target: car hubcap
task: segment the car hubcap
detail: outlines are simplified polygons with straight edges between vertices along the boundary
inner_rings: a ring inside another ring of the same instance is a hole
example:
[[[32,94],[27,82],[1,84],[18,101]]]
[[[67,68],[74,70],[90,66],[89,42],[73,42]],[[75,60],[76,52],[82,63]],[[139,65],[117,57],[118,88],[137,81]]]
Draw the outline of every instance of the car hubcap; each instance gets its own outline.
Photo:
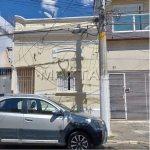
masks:
[[[73,137],[71,141],[71,148],[74,149],[81,149],[81,150],[89,148],[88,147],[88,142],[86,138],[84,136],[80,135],[77,135]]]

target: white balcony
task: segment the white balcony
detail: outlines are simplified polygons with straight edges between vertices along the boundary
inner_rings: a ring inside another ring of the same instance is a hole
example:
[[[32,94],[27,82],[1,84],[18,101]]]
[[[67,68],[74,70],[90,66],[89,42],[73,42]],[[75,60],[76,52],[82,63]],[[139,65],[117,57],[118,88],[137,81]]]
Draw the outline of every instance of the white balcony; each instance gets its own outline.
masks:
[[[149,21],[149,14],[129,14],[127,15],[123,14],[119,14],[121,15],[116,15],[112,17],[112,31],[113,33],[124,32],[141,32],[148,31],[150,30]]]

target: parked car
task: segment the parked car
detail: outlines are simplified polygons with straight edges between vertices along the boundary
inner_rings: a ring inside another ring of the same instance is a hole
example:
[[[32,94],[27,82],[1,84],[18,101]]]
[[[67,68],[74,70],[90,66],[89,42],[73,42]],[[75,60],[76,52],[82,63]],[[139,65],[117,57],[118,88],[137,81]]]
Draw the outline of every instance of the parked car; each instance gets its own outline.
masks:
[[[90,114],[86,114],[82,112],[78,112],[67,107],[62,104],[48,98],[44,96],[29,94],[17,94],[15,95],[1,95],[0,98],[0,144],[51,144],[66,145],[70,149],[88,149],[92,146],[98,146],[105,143],[107,140],[107,129],[104,121],[95,117],[91,116]]]

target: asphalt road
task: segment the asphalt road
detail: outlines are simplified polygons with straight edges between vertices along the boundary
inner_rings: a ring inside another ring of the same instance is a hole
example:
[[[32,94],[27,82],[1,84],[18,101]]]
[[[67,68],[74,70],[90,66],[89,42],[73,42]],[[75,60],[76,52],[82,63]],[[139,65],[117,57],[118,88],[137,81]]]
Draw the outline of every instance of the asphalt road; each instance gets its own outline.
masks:
[[[126,149],[140,149],[147,150],[149,149],[149,145],[147,144],[132,144],[128,143],[124,144],[120,143],[108,143],[103,145],[102,145],[98,147],[92,148],[93,149],[111,149],[115,150]],[[1,146],[0,149],[66,149],[65,147],[51,146],[43,146],[27,145],[9,145],[5,146]]]

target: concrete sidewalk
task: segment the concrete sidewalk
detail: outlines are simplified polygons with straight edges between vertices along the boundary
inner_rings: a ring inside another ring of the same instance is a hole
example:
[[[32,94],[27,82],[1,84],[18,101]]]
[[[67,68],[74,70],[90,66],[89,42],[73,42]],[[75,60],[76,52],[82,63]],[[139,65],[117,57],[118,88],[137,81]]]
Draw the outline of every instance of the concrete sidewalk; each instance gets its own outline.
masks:
[[[110,122],[111,128],[111,135],[108,139],[108,142],[106,143],[127,143],[138,144],[142,143],[149,144],[149,121],[120,121],[114,120]]]

